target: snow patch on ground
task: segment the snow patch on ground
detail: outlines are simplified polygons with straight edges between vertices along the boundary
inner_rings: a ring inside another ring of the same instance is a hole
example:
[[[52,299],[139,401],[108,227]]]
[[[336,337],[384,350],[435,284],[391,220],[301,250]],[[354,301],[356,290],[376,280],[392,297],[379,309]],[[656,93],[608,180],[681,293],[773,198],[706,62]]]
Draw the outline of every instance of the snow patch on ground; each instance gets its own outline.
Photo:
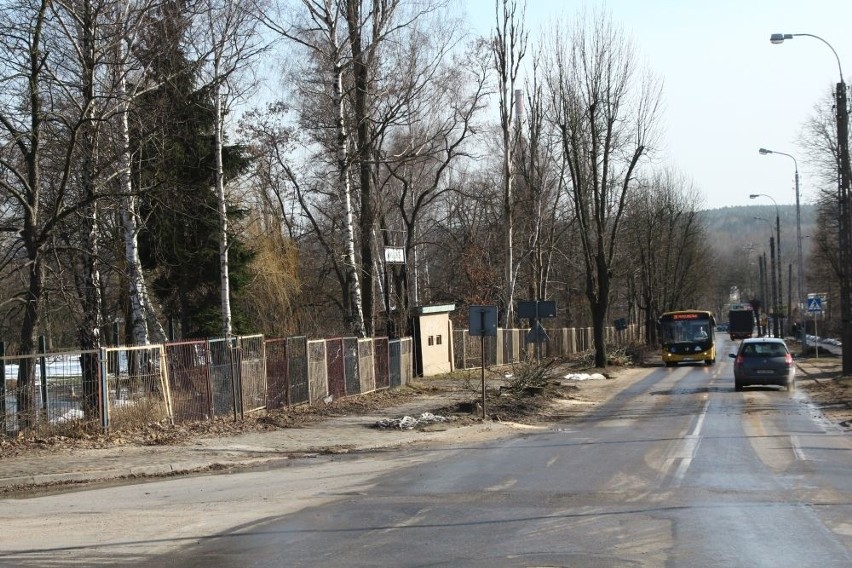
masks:
[[[572,374],[565,375],[564,378],[566,380],[581,381],[586,380],[602,380],[607,378],[603,374],[597,373],[587,374],[589,373],[570,373]]]

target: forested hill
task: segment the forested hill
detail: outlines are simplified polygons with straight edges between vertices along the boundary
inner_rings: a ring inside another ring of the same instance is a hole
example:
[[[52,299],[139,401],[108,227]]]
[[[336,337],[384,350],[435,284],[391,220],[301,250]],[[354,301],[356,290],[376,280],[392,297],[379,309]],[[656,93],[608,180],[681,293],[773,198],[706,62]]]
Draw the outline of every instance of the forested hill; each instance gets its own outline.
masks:
[[[700,212],[713,248],[719,252],[728,253],[753,246],[758,252],[769,251],[769,236],[775,236],[776,226],[776,208],[774,204],[730,207],[706,210]],[[796,244],[796,205],[779,205],[777,209],[780,222],[782,256],[785,260],[795,258]],[[803,251],[806,256],[810,247],[808,236],[813,234],[815,226],[816,208],[812,205],[801,205],[801,228],[803,240]],[[766,220],[759,220],[754,217]]]

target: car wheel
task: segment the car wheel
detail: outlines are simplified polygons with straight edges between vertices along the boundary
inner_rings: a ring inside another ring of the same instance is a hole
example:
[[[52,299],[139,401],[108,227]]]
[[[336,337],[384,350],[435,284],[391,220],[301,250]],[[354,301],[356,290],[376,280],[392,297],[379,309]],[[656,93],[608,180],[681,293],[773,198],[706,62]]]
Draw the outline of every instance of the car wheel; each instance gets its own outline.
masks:
[[[713,359],[709,359],[705,360],[705,365],[709,366],[714,364],[715,362],[715,360]]]
[[[739,382],[735,382],[734,389],[735,387],[735,391],[742,391],[743,387]]]
[[[671,367],[675,366],[675,363],[673,362],[665,362],[665,366],[667,367]]]

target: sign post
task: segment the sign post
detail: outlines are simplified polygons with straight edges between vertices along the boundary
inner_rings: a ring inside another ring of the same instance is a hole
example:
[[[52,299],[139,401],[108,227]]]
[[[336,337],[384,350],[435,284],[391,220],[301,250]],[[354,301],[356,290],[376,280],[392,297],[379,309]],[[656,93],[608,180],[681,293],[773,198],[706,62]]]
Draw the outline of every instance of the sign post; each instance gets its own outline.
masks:
[[[815,349],[815,357],[819,358],[819,352],[817,326],[817,315],[822,313],[823,309],[823,295],[821,294],[809,293],[807,300],[807,311],[812,314],[814,323]],[[807,337],[806,330],[805,332],[805,341]]]
[[[543,342],[548,342],[549,338],[546,333],[540,322],[540,318],[552,318],[556,317],[556,305],[555,301],[536,300],[518,301],[518,317],[532,320],[531,328],[526,337],[527,342],[535,344],[536,359],[540,364],[540,344]]]
[[[473,336],[480,336],[481,340],[481,381],[482,399],[481,403],[483,421],[486,416],[486,398],[485,375],[486,360],[485,355],[485,337],[490,336],[497,337],[497,306],[469,306],[469,334]]]

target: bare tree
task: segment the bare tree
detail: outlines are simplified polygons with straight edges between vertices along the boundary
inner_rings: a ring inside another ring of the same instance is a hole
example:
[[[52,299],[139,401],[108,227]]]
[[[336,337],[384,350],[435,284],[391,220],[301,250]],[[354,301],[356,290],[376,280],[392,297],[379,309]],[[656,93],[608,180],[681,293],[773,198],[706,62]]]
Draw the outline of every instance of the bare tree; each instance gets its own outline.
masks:
[[[493,51],[497,73],[499,110],[502,136],[503,164],[503,205],[505,240],[505,260],[504,277],[505,281],[504,314],[504,326],[509,328],[514,326],[514,299],[517,269],[515,265],[514,250],[514,212],[515,200],[513,184],[515,175],[514,168],[514,152],[520,131],[520,119],[518,111],[521,107],[520,91],[516,89],[522,61],[526,53],[528,36],[525,26],[526,3],[519,4],[518,0],[495,0],[495,11],[496,23],[493,41]]]
[[[585,290],[592,314],[595,344],[595,365],[605,367],[607,363],[604,329],[610,301],[613,266],[628,194],[636,184],[636,168],[652,143],[661,94],[660,84],[648,73],[640,73],[633,49],[622,33],[615,28],[608,17],[601,14],[574,25],[569,39],[556,29],[552,38],[552,54],[547,65],[547,81],[551,103],[551,119],[559,131],[562,150],[571,182],[570,194],[578,225],[586,276]]]
[[[335,252],[331,240],[326,239],[316,217],[322,209],[313,210],[301,190],[303,185],[294,168],[285,161],[279,151],[278,167],[282,167],[292,184],[298,188],[303,211],[310,219],[334,266],[334,271],[343,291],[345,319],[354,335],[364,336],[366,326],[364,316],[361,282],[362,278],[356,251],[357,241],[351,172],[353,158],[350,154],[351,138],[347,116],[347,92],[344,78],[351,65],[348,49],[348,39],[343,26],[344,0],[301,0],[302,10],[284,18],[264,18],[264,24],[275,33],[307,49],[309,58],[306,65],[300,68],[299,76],[313,78],[312,84],[303,86],[307,95],[302,99],[334,109],[334,148],[336,179],[335,188],[344,209],[345,250],[344,263],[339,262],[341,257]],[[318,138],[321,143],[325,138],[323,125],[319,124]],[[317,106],[304,109],[306,114],[317,114]],[[316,101],[317,91],[326,95],[325,100]]]
[[[402,331],[410,320],[408,310],[412,303],[420,301],[418,277],[429,275],[418,255],[423,236],[428,234],[434,221],[429,219],[446,194],[455,190],[451,171],[467,158],[471,140],[476,129],[475,120],[484,107],[487,93],[488,55],[485,44],[476,42],[456,57],[449,57],[450,50],[456,47],[457,29],[451,25],[442,27],[425,26],[422,30],[412,24],[408,34],[414,34],[402,61],[394,62],[394,67],[407,61],[407,71],[400,73],[393,97],[382,99],[377,113],[384,128],[376,130],[375,137],[379,165],[377,185],[380,193],[382,244],[400,246],[404,249],[406,270],[398,271],[386,261],[381,271],[386,275],[385,306],[389,327]]]
[[[100,275],[98,265],[98,210],[95,202],[103,196],[101,189],[98,127],[111,95],[107,86],[98,82],[104,75],[104,44],[99,38],[112,36],[98,33],[103,22],[94,6],[86,5],[72,10],[63,4],[19,2],[4,5],[0,33],[0,86],[3,104],[0,108],[0,192],[5,205],[0,223],[4,231],[13,236],[8,267],[21,274],[25,289],[13,300],[20,303],[22,312],[19,345],[20,354],[34,354],[46,284],[46,264],[64,231],[67,243],[84,251],[79,279],[83,316],[78,325],[78,337],[83,347],[99,346],[100,316]],[[18,379],[19,428],[26,429],[34,423],[34,360],[27,358],[20,365]],[[87,360],[84,407],[90,415],[94,406],[95,372],[91,360]],[[81,219],[85,221],[77,227],[77,239],[71,238],[69,227]]]
[[[547,106],[544,89],[538,69],[541,59],[537,58],[533,62],[532,78],[527,82],[521,135],[518,140],[515,162],[520,180],[517,201],[521,209],[518,214],[520,234],[526,245],[519,256],[524,259],[527,270],[526,279],[533,298],[548,298],[554,258],[561,244],[561,240],[572,225],[572,213],[567,208],[563,184],[565,180],[564,162],[559,159],[559,145],[553,143],[556,138],[551,124],[547,119]]]
[[[635,291],[639,309],[644,315],[643,323],[648,344],[656,345],[657,318],[664,312],[677,309],[695,309],[702,297],[708,292],[706,275],[713,264],[704,228],[700,221],[699,212],[700,200],[692,184],[683,176],[671,170],[655,172],[651,179],[637,188],[629,197],[625,225],[625,238],[621,247],[621,254],[627,266],[638,276]]]
[[[839,283],[843,270],[840,264],[839,243],[840,209],[838,205],[838,172],[841,160],[838,144],[836,122],[836,99],[833,93],[828,94],[814,106],[813,115],[805,122],[800,139],[811,169],[814,173],[811,184],[816,190],[816,204],[818,220],[813,238],[815,253],[811,259],[811,264],[815,265],[807,274],[830,275],[836,285],[828,287],[835,292],[827,298],[829,306],[840,306],[840,287]],[[826,332],[840,333],[841,322],[832,317],[835,312],[829,310]]]

